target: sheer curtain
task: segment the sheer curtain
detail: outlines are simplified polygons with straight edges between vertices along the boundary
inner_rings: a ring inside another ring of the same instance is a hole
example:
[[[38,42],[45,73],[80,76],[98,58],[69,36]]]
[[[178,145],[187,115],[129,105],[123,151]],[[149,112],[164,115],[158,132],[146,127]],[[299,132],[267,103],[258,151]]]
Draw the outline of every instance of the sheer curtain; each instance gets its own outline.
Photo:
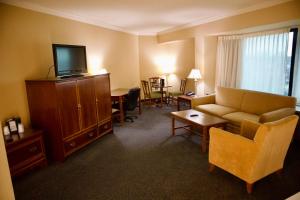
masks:
[[[293,91],[293,97],[294,95],[297,99],[297,104],[300,104],[300,35],[298,35],[297,44],[296,55],[295,59],[294,74]],[[300,30],[300,27],[297,29]]]
[[[238,79],[239,78],[238,73],[241,62],[241,43],[242,45],[240,36],[221,36],[219,37],[218,38],[217,57],[216,66],[216,85],[218,86],[229,87],[237,87]]]
[[[288,63],[287,51],[288,45],[289,29],[281,29],[281,30],[261,32],[260,33],[231,36],[224,36],[218,37],[217,63],[216,70],[216,86],[233,87],[281,94],[285,94],[286,90],[286,84],[288,84],[288,78],[286,71]]]
[[[239,84],[238,84],[240,88],[274,93],[278,94],[287,95],[287,89],[289,78],[289,74],[290,73],[286,72],[288,63],[288,57],[287,52],[288,46],[289,32],[289,29],[280,30],[269,32],[258,33],[254,35],[249,35],[245,36],[242,41],[242,50],[241,76]]]

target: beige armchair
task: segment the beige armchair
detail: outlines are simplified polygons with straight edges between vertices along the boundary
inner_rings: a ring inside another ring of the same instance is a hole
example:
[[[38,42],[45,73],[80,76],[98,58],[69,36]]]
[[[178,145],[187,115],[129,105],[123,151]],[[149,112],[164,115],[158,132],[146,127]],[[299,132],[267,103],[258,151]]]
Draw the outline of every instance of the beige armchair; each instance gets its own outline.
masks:
[[[240,135],[234,134],[220,129],[214,128],[210,129],[209,159],[210,167],[209,171],[212,172],[215,166],[216,166],[238,177],[246,182],[247,188],[247,192],[251,194],[253,184],[258,180],[268,175],[279,171],[283,168],[284,160],[292,138],[299,116],[293,115],[276,121],[263,124],[254,123],[249,121],[243,121]]]

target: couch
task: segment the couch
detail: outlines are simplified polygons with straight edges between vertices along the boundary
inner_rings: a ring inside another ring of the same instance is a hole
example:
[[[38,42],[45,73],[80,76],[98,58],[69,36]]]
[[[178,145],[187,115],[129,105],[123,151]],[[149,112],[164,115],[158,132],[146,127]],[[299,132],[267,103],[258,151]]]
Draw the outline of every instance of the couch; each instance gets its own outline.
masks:
[[[191,101],[191,105],[193,109],[206,113],[221,117],[229,121],[227,128],[229,130],[236,133],[239,133],[242,120],[247,120],[260,123],[264,123],[273,121],[278,120],[287,116],[293,115],[295,112],[296,103],[297,99],[293,97],[260,92],[241,89],[228,88],[222,87],[216,87],[216,94],[195,98]]]

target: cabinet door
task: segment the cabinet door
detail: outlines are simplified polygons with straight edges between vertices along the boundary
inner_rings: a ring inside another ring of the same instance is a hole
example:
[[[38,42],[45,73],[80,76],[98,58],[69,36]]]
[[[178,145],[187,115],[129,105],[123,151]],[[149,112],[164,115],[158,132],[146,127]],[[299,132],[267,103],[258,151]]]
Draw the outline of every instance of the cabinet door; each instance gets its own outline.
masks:
[[[59,111],[62,134],[64,138],[71,135],[75,134],[80,131],[79,114],[79,104],[77,100],[77,96],[76,81],[69,81],[65,82],[59,83],[56,85],[57,89],[57,94]]]
[[[94,79],[97,102],[97,110],[98,118],[99,122],[104,121],[102,120],[110,119],[112,114],[111,99],[110,82],[109,75],[99,75],[101,76],[96,76]]]
[[[79,100],[81,107],[80,111],[81,113],[81,128],[84,129],[97,125],[97,116],[96,111],[97,113],[96,106],[96,99],[95,95],[94,82],[93,78],[87,78],[85,79],[77,80],[77,83]]]

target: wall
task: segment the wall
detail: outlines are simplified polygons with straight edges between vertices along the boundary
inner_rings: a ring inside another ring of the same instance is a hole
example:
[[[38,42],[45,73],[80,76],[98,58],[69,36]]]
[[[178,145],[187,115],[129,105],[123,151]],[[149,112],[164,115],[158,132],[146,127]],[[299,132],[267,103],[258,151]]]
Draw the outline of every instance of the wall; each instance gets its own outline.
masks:
[[[202,93],[209,93],[214,92],[216,55],[217,37],[216,35],[232,33],[252,32],[264,29],[272,29],[291,25],[300,24],[300,0],[295,0],[289,2],[270,7],[226,18],[212,22],[176,31],[161,33],[158,36],[158,42],[162,43],[190,38],[195,38],[196,60],[196,67],[200,68],[203,76],[204,84]]]
[[[0,175],[1,179],[0,184],[0,199],[7,200],[15,200],[14,195],[12,183],[7,159],[5,146],[4,141],[2,135],[2,128],[0,123]]]
[[[1,122],[8,117],[15,115],[19,115],[25,123],[25,125],[29,125],[29,117],[25,86],[25,79],[45,78],[49,67],[53,65],[52,49],[51,44],[54,43],[85,45],[87,49],[88,68],[90,72],[97,71],[98,68],[105,67],[111,74],[111,84],[112,88],[137,86],[139,82],[138,43],[138,37],[130,34],[110,30],[66,19],[50,15],[40,13],[0,3],[0,52],[1,56],[0,63],[0,89],[1,93],[0,104],[0,120]],[[49,76],[54,76],[53,67]]]
[[[195,67],[195,62],[194,39],[190,39],[179,41],[164,43],[157,43],[157,38],[154,36],[139,36],[139,54],[140,76],[141,80],[147,80],[151,77],[160,76],[165,78],[165,74],[169,73],[168,78],[168,84],[171,85],[170,91],[179,91],[180,83],[180,79],[183,79],[187,77],[191,69]],[[187,86],[186,90],[193,90],[194,84],[192,80],[188,80]]]

